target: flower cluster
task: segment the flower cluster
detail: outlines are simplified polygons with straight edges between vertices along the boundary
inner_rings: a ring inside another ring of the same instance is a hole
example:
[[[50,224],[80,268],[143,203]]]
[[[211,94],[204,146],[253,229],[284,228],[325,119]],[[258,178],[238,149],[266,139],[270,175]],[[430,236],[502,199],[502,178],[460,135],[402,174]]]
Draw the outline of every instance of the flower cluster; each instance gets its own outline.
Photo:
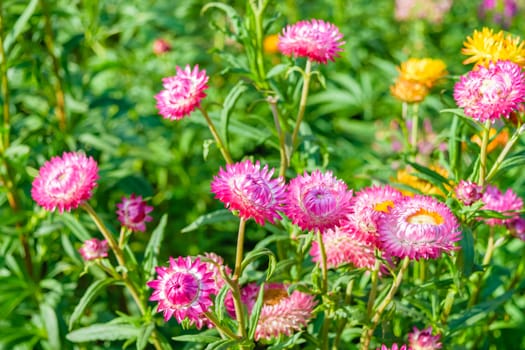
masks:
[[[395,82],[390,88],[391,94],[396,98],[404,102],[411,103],[421,102],[428,94],[430,90],[436,83],[440,79],[444,77],[447,73],[445,64],[442,60],[426,58],[421,59],[411,58],[404,62],[397,68],[399,75]]]

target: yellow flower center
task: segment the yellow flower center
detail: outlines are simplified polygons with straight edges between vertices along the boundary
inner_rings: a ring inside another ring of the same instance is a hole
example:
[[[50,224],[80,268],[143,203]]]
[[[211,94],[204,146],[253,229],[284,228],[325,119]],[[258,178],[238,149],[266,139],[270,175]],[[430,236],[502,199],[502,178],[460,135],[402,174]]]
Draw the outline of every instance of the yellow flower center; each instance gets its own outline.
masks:
[[[411,215],[407,218],[407,222],[411,224],[424,224],[439,225],[443,223],[444,219],[439,213],[426,210],[427,209],[419,209],[417,212]]]
[[[394,204],[392,200],[388,200],[378,203],[374,206],[374,210],[386,213],[389,213],[390,211],[394,206]]]
[[[273,305],[279,304],[284,298],[288,297],[286,290],[280,289],[269,289],[264,291],[263,303],[270,306]]]

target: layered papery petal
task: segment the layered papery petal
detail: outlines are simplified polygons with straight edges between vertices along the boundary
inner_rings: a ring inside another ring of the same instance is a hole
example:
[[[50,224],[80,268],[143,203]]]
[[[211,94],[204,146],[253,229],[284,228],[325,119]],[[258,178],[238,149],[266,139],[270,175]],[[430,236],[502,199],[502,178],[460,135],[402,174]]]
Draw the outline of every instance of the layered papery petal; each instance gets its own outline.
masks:
[[[381,247],[388,256],[395,256],[400,258],[421,259],[436,259],[442,254],[458,248],[453,245],[460,239],[460,233],[458,221],[447,206],[431,197],[417,195],[413,197],[407,197],[393,208],[388,215],[381,219],[378,228]]]
[[[483,219],[489,226],[503,225],[507,224],[519,217],[518,211],[523,210],[523,201],[512,189],[508,189],[504,194],[495,185],[487,185],[481,199],[484,205],[481,209],[495,211],[508,217],[505,219],[495,218]]]
[[[103,258],[107,257],[108,253],[108,242],[105,240],[99,240],[95,238],[91,238],[93,239],[86,240],[83,244],[81,248],[79,248],[79,252],[84,260],[87,261]]]
[[[151,281],[146,284],[154,290],[149,300],[158,302],[157,311],[163,312],[166,322],[173,316],[180,323],[186,319],[192,324],[195,324],[199,328],[203,326],[203,316],[213,304],[210,295],[217,294],[216,283],[213,278],[213,274],[209,269],[207,264],[202,262],[199,258],[181,257],[174,259],[170,257],[168,267],[156,267],[157,279]]]
[[[262,169],[258,160],[254,165],[249,159],[240,163],[230,164],[226,165],[226,169],[221,168],[217,176],[215,176],[211,184],[211,190],[220,201],[224,203],[226,207],[233,211],[238,211],[240,217],[246,220],[252,218],[260,225],[264,225],[266,220],[272,223],[277,219],[281,219],[280,211],[285,199],[285,187],[283,178],[272,179],[274,169],[269,169],[266,164]]]
[[[287,26],[279,36],[278,48],[284,55],[296,57],[305,57],[315,62],[326,64],[329,60],[333,62],[336,56],[337,58],[342,50],[341,46],[345,43],[341,40],[343,37],[336,25],[321,20],[313,19],[309,21],[301,21],[293,25]]]
[[[288,186],[287,200],[284,209],[286,215],[291,219],[293,223],[305,230],[323,230],[337,226],[347,215],[351,213],[351,205],[352,191],[348,189],[346,184],[333,176],[332,172],[328,171],[326,173],[316,170],[311,174],[305,173],[291,180]]]
[[[417,327],[413,327],[413,332],[409,333],[408,339],[409,341],[409,346],[411,350],[432,350],[441,349],[442,345],[439,340],[440,340],[441,335],[437,335],[433,336],[432,333],[432,327],[427,327],[429,328],[420,331]]]
[[[187,116],[193,111],[200,106],[201,101],[206,95],[204,91],[208,88],[207,83],[209,79],[205,70],[200,70],[197,64],[193,69],[188,65],[183,69],[177,66],[175,76],[163,78],[163,85],[164,89],[159,92],[155,97],[157,101],[156,106],[160,115],[166,119],[175,120],[179,120]]]
[[[146,222],[152,221],[152,217],[148,215],[154,208],[150,206],[147,206],[145,201],[143,200],[141,196],[136,197],[134,193],[129,197],[123,197],[121,202],[117,204],[117,210],[118,220],[120,221],[121,225],[133,231],[139,231],[144,232],[146,229]]]
[[[93,189],[95,188],[98,177],[98,166],[93,158],[77,152],[65,152],[59,157],[54,157],[40,168],[38,176],[34,180],[32,184],[31,195],[38,205],[49,211],[53,211],[57,208],[60,213],[74,209],[86,201],[91,198]]]

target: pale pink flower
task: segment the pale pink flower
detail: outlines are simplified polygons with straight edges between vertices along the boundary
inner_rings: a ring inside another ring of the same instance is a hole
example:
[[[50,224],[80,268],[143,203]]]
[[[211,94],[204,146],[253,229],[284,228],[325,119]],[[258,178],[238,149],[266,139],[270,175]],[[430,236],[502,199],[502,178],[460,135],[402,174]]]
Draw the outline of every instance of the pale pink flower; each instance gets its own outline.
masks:
[[[122,202],[117,204],[117,212],[119,222],[120,221],[121,225],[133,231],[139,231],[144,232],[146,229],[146,222],[152,221],[152,217],[148,215],[154,208],[150,206],[147,206],[145,201],[143,200],[141,196],[135,196],[135,194],[131,194],[130,198],[124,197],[122,198]]]
[[[511,189],[509,189],[503,194],[496,186],[488,185],[486,187],[481,200],[484,204],[481,210],[491,210],[507,216],[507,219],[491,218],[483,219],[485,223],[491,226],[502,225],[509,223],[516,218],[519,217],[518,211],[522,210],[523,206],[523,202],[521,198],[517,196],[515,192]]]
[[[374,267],[376,259],[375,260],[374,245],[362,238],[361,234],[349,225],[342,227],[336,227],[332,229],[325,230],[322,235],[323,244],[325,249],[327,268],[335,268],[347,264],[351,264],[358,268],[364,268],[371,269]],[[313,240],[310,254],[314,262],[320,263],[322,259],[319,245],[317,240]]]
[[[53,211],[57,208],[60,213],[74,209],[91,198],[93,189],[95,188],[98,177],[98,166],[94,159],[81,153],[73,152],[64,152],[61,157],[54,157],[40,168],[38,176],[34,180],[32,184],[31,195],[38,205],[49,211]]]
[[[456,248],[453,244],[460,239],[460,233],[458,221],[446,205],[429,196],[415,195],[397,203],[390,213],[381,219],[378,227],[379,237],[382,249],[387,255],[402,258],[408,257],[417,260],[422,259],[437,258],[444,252],[446,253]]]
[[[429,328],[420,331],[417,327],[413,327],[413,332],[409,333],[408,337],[409,343],[409,347],[413,350],[432,350],[441,349],[442,345],[439,341],[441,336],[440,334],[433,336],[432,333],[432,327],[427,327]]]
[[[226,207],[233,211],[238,211],[239,216],[246,220],[253,218],[259,225],[264,225],[266,220],[272,223],[277,219],[281,218],[279,211],[285,200],[285,189],[284,180],[280,177],[276,179],[271,179],[275,169],[269,169],[266,164],[262,169],[258,160],[254,165],[249,159],[239,163],[227,164],[225,171],[221,168],[217,176],[215,176],[211,184],[211,190],[220,201],[224,203]]]
[[[467,206],[471,205],[482,198],[483,187],[471,181],[461,180],[458,184],[455,189],[455,193],[458,200]]]
[[[377,227],[379,220],[395,206],[395,203],[403,199],[404,195],[398,190],[388,185],[376,186],[366,187],[357,192],[352,200],[352,213],[347,218],[351,226],[357,228],[361,233],[362,238],[376,246],[377,246]]]
[[[281,283],[269,283],[264,286],[263,304],[254,336],[255,340],[276,338],[282,335],[289,336],[305,327],[313,316],[313,310],[317,303],[312,295],[295,290],[289,294],[286,285]],[[241,292],[241,298],[249,314],[251,314],[260,289],[258,285],[254,283],[250,283],[244,287]],[[232,301],[228,302],[231,296],[227,300],[227,309],[231,316],[235,318],[235,312]]]
[[[377,350],[412,350],[406,346],[408,345],[403,345],[399,346],[397,345],[399,344],[395,343],[390,347],[386,346],[388,345],[382,344],[381,347],[376,349]]]
[[[165,53],[170,51],[172,48],[172,47],[169,42],[168,43],[165,39],[159,38],[160,39],[156,39],[153,44],[153,50],[154,54],[159,55],[161,55]]]
[[[510,61],[499,61],[490,63],[488,67],[478,66],[467,74],[461,77],[459,82],[456,83],[454,89],[454,98],[458,106],[464,109],[465,114],[481,122],[489,121],[494,122],[502,117],[506,118],[525,101],[525,74],[519,65]]]
[[[517,0],[482,0],[482,1],[479,7],[479,16],[482,18],[491,18],[494,23],[502,25],[504,28],[508,28],[512,22],[512,20],[518,11],[518,4]]]
[[[103,258],[107,257],[108,253],[108,242],[105,240],[100,240],[93,238],[85,241],[84,242],[80,249],[79,247],[79,252],[84,260],[87,261]]]
[[[395,5],[395,16],[396,20],[401,21],[414,20],[421,19],[426,20],[432,23],[440,23],[443,19],[444,15],[450,10],[453,0],[396,0]]]
[[[203,318],[204,313],[208,311],[213,304],[210,295],[217,293],[215,280],[213,278],[213,274],[209,269],[207,264],[203,262],[198,258],[186,257],[179,257],[176,259],[170,258],[168,267],[160,266],[156,268],[158,278],[146,284],[154,290],[149,300],[154,301],[158,301],[157,312],[163,312],[165,321],[168,321],[173,315],[180,324],[183,320],[187,319],[190,324],[195,324],[198,329],[204,325]]]
[[[204,91],[207,87],[208,77],[205,70],[199,71],[198,64],[192,69],[188,64],[183,71],[178,65],[176,68],[177,74],[174,76],[163,78],[163,83],[164,89],[154,96],[157,101],[156,105],[160,115],[166,119],[175,120],[179,120],[191,114],[191,112],[200,107],[200,102],[206,95]]]
[[[312,61],[325,64],[330,60],[334,62],[334,58],[339,56],[338,52],[343,51],[341,47],[345,42],[341,40],[343,36],[335,25],[331,23],[321,20],[313,19],[310,21],[301,21],[293,25],[288,25],[279,36],[278,48],[284,55],[296,57],[306,57]]]
[[[342,181],[333,176],[331,170],[324,173],[316,169],[311,175],[305,172],[302,176],[300,175],[290,181],[288,185],[288,196],[284,211],[289,218],[303,230],[322,230],[335,227],[351,212],[351,205],[352,191],[347,189],[347,185]]]

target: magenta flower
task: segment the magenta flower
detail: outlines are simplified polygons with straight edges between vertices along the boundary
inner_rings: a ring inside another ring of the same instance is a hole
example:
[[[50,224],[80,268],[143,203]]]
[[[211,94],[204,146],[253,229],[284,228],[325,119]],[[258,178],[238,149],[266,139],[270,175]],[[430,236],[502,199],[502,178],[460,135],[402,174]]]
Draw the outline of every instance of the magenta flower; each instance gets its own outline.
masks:
[[[504,225],[511,222],[519,216],[517,212],[523,208],[523,200],[515,194],[512,189],[509,189],[503,194],[496,186],[488,185],[485,190],[481,199],[484,205],[481,209],[486,210],[491,210],[507,216],[509,218],[503,219],[495,218],[483,219],[489,226]]]
[[[377,350],[409,350],[411,349],[407,347],[407,345],[398,346],[397,343],[393,343],[391,347],[386,346],[388,345],[382,344],[381,347],[376,349]]]
[[[321,20],[313,19],[310,21],[301,21],[293,25],[288,25],[279,36],[278,48],[285,56],[301,57],[305,57],[315,62],[326,64],[329,60],[334,61],[334,58],[339,56],[338,53],[342,51],[341,47],[345,42],[341,40],[343,36],[335,25]]]
[[[205,314],[213,304],[210,295],[217,293],[215,281],[206,263],[201,262],[199,258],[192,259],[191,257],[178,257],[176,260],[170,257],[168,267],[156,267],[156,271],[158,275],[158,279],[150,281],[146,284],[154,290],[149,300],[154,301],[158,301],[157,312],[163,312],[165,321],[168,321],[173,315],[180,324],[183,320],[188,319],[191,324],[195,324],[198,328],[202,328],[204,312]]]
[[[511,24],[512,20],[517,13],[518,9],[518,4],[517,0],[482,0],[482,1],[479,7],[479,16],[483,18],[492,17],[493,22],[501,25],[505,28],[508,28]]]
[[[233,211],[238,211],[239,216],[246,220],[252,217],[259,225],[264,225],[266,220],[272,223],[277,219],[281,218],[279,211],[285,200],[285,187],[283,178],[271,179],[275,169],[269,170],[266,164],[262,169],[258,160],[254,165],[249,159],[240,163],[230,164],[226,164],[226,170],[220,169],[219,174],[215,176],[211,184],[211,191],[215,194],[217,199],[224,203],[226,207]]]
[[[374,245],[362,238],[359,232],[349,226],[345,226],[323,231],[322,237],[326,255],[327,268],[335,268],[347,264],[351,264],[358,268],[362,268],[373,269],[375,262]],[[319,263],[322,261],[321,254],[317,240],[314,240],[310,252],[313,261]]]
[[[364,188],[356,193],[352,201],[352,212],[347,219],[350,225],[358,229],[361,233],[362,238],[371,243],[377,246],[377,226],[380,218],[387,214],[394,207],[396,203],[404,198],[404,195],[399,191],[388,185],[374,186]]]
[[[408,257],[417,260],[421,259],[438,258],[442,253],[455,249],[454,243],[460,239],[460,233],[458,221],[447,206],[432,197],[417,195],[413,197],[408,197],[397,203],[390,213],[381,219],[378,228],[381,247],[388,256],[396,256],[400,258]]]
[[[525,101],[525,75],[520,66],[510,61],[498,61],[496,62],[491,62],[488,67],[481,66],[477,66],[475,70],[469,72],[466,76],[462,76],[459,82],[456,83],[454,89],[454,98],[458,106],[464,108],[465,114],[481,122],[489,121],[494,122],[502,117],[508,118],[511,112],[517,109],[521,103]]]
[[[525,219],[521,217],[517,217],[510,222],[506,224],[507,227],[511,233],[511,234],[520,239],[524,241],[525,241]]]
[[[40,168],[38,176],[34,180],[32,184],[31,195],[38,205],[49,211],[53,211],[57,208],[60,213],[76,208],[84,202],[90,199],[98,177],[98,166],[94,159],[81,153],[71,152],[64,152],[61,157],[54,157]]]
[[[288,186],[288,195],[286,204],[284,208],[285,214],[296,224],[304,230],[322,230],[335,227],[351,212],[351,205],[352,191],[347,189],[347,185],[342,181],[334,177],[330,171],[323,174],[319,170],[315,170],[311,175],[304,173],[291,180]]]
[[[472,205],[475,202],[482,198],[482,194],[483,188],[477,184],[471,181],[461,180],[455,188],[455,192],[457,199],[465,205],[468,206]]]
[[[317,303],[312,295],[301,292],[296,290],[288,294],[287,285],[280,283],[271,283],[264,286],[263,304],[256,329],[254,338],[255,340],[276,338],[282,335],[289,336],[305,327],[312,317],[313,310]],[[250,315],[260,289],[258,285],[254,283],[250,283],[241,289],[241,299]],[[236,317],[230,293],[226,300],[226,306],[229,313],[232,317]]]
[[[147,206],[145,201],[143,200],[141,196],[136,197],[134,193],[129,198],[125,197],[122,198],[122,202],[117,204],[117,211],[118,219],[123,227],[125,227],[133,231],[139,231],[144,232],[146,229],[146,222],[152,221],[152,217],[148,215],[154,208],[150,206]]]
[[[420,331],[417,327],[413,327],[413,332],[409,334],[408,338],[409,342],[409,346],[411,350],[432,350],[441,349],[442,345],[439,341],[441,336],[441,335],[432,336],[432,327],[427,327],[429,328]]]
[[[79,247],[79,252],[84,260],[87,261],[103,258],[107,257],[108,253],[108,243],[105,239],[101,241],[95,238],[94,238],[84,241],[84,242],[80,249]]]
[[[175,120],[179,120],[190,114],[191,112],[200,107],[200,102],[206,95],[204,91],[207,87],[208,77],[205,70],[199,71],[198,64],[192,70],[188,64],[183,71],[178,65],[176,68],[177,74],[174,76],[163,78],[163,82],[164,90],[162,90],[154,97],[157,101],[156,105],[160,115],[166,119]]]

